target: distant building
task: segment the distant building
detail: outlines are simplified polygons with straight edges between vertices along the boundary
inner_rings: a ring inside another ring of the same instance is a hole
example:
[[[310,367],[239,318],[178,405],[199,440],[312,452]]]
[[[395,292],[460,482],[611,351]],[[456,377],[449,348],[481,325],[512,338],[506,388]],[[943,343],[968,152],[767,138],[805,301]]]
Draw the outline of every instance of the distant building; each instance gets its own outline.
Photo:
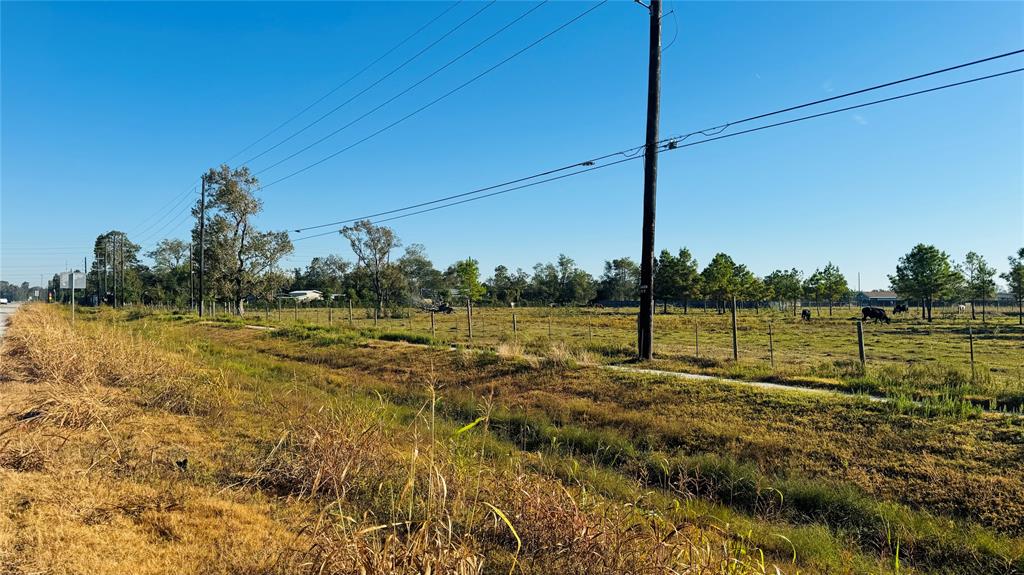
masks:
[[[1012,293],[1007,291],[1008,292],[998,292],[996,295],[996,299],[997,305],[1002,306],[1012,306],[1016,305],[1017,301],[1015,297]]]
[[[866,292],[859,292],[856,297],[856,300],[859,305],[866,306],[885,307],[894,305],[902,300],[894,291],[886,290],[871,290]]]
[[[315,290],[296,290],[290,292],[286,295],[278,296],[282,299],[292,299],[298,302],[308,302],[322,300],[323,296],[322,292]]]

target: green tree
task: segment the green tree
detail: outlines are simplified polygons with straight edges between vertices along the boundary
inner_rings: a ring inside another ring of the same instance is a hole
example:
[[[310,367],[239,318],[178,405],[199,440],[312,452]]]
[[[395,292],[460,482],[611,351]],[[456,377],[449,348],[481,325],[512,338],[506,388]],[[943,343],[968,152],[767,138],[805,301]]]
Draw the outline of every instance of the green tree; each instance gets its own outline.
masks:
[[[593,299],[596,294],[595,282],[589,274],[577,266],[574,260],[561,253],[556,263],[536,264],[531,284],[531,292],[536,298],[549,303],[570,304],[586,303]]]
[[[774,294],[771,287],[762,279],[751,273],[748,275],[744,275],[742,280],[741,295],[742,299],[753,304],[757,313],[759,313],[760,307],[766,302],[771,301]]]
[[[514,272],[510,272],[506,266],[500,265],[494,269],[494,274],[487,284],[491,300],[496,303],[509,304],[518,302],[529,287],[529,275],[519,268]]]
[[[143,283],[141,275],[146,269],[141,263],[140,256],[141,246],[130,241],[125,233],[117,230],[112,230],[98,236],[94,242],[93,259],[90,272],[87,276],[87,284],[86,293],[91,294],[102,294],[100,299],[110,304],[114,304],[115,296],[117,302],[132,302],[141,303],[143,299]],[[117,293],[113,293],[116,285]]]
[[[816,269],[813,273],[803,281],[802,290],[803,288],[803,297],[814,301],[815,307],[818,315],[820,316],[820,301],[822,293],[822,287],[824,279],[821,269]]]
[[[726,300],[739,295],[740,287],[740,279],[736,273],[740,270],[731,257],[723,253],[717,253],[701,273],[701,284],[703,288],[703,293],[716,301],[716,308],[719,313],[724,313]]]
[[[446,270],[445,275],[453,286],[457,289],[462,297],[467,298],[472,302],[477,302],[486,293],[486,289],[480,282],[478,261],[472,258],[458,261],[453,264]]]
[[[408,298],[414,302],[420,302],[425,292],[429,292],[431,300],[441,296],[446,290],[443,274],[435,268],[432,262],[427,255],[425,247],[421,244],[411,244],[405,248],[403,255],[397,260],[396,265],[406,287]]]
[[[150,301],[156,301],[176,305],[184,305],[189,301],[190,275],[189,262],[190,244],[180,239],[164,239],[159,242],[155,248],[146,254],[154,263],[149,274],[143,274],[144,293]]]
[[[996,285],[994,279],[997,270],[988,265],[984,257],[975,252],[971,251],[966,254],[963,267],[965,277],[964,290],[971,303],[971,311],[972,319],[976,319],[975,307],[978,300],[982,301],[983,319],[985,316],[986,304],[987,300],[994,296],[996,291]]]
[[[206,208],[206,235],[205,264],[211,292],[217,297],[235,304],[236,313],[244,315],[246,298],[266,298],[280,289],[283,274],[275,273],[282,258],[294,250],[286,232],[260,232],[252,221],[262,210],[262,201],[254,195],[260,184],[246,167],[235,169],[223,165],[216,169],[210,169],[205,176],[208,187],[208,200]],[[193,231],[193,244],[198,245],[199,233],[198,226]],[[199,206],[194,207],[194,215],[199,216]]]
[[[1009,268],[1007,272],[999,276],[1006,281],[1009,291],[1014,297],[1018,306],[1018,321],[1019,325],[1024,324],[1024,248],[1020,248],[1017,252],[1015,256],[1012,255],[1008,257]]]
[[[640,275],[640,268],[633,260],[627,257],[605,261],[604,272],[599,281],[597,297],[603,300],[632,300],[638,298],[638,291]]]
[[[392,250],[401,246],[401,242],[391,229],[385,226],[377,226],[368,220],[360,220],[349,226],[344,227],[341,232],[349,241],[352,250],[357,257],[360,267],[367,272],[376,308],[378,314],[382,314],[389,289],[389,280],[391,276],[388,272],[391,265],[390,259]]]
[[[829,307],[829,316],[832,316],[834,304],[847,296],[850,291],[845,277],[840,271],[838,267],[829,261],[825,268],[821,270],[819,279],[820,283],[819,288],[820,294],[827,300]]]
[[[688,249],[682,247],[677,256],[673,256],[668,250],[663,250],[655,262],[654,294],[656,299],[660,299],[663,303],[663,312],[667,314],[667,302],[671,299],[682,300],[684,305],[684,313],[688,313],[688,306],[690,299],[700,296],[701,278],[697,261],[692,256]]]
[[[803,293],[803,274],[795,268],[787,271],[783,270],[776,270],[769,274],[764,280],[766,285],[771,291],[773,295],[780,302],[780,306],[784,311],[786,302],[791,302],[793,313],[796,316],[797,304]]]
[[[330,255],[323,257],[314,257],[303,272],[297,275],[293,289],[305,289],[321,291],[327,298],[332,294],[342,294],[345,290],[347,276],[353,266],[350,262],[337,255]]]
[[[888,276],[892,289],[905,299],[914,299],[920,302],[923,314],[929,322],[932,321],[932,309],[934,300],[952,291],[961,277],[952,264],[948,255],[932,245],[917,244],[908,254],[901,257],[897,265],[896,273]]]

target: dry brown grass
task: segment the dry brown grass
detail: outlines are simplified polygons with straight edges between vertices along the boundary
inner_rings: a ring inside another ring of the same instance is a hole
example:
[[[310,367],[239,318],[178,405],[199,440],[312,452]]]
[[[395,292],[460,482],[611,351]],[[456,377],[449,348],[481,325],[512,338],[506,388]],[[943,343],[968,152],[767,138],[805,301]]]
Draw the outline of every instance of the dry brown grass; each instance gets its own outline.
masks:
[[[490,438],[486,413],[477,427],[460,434],[435,417],[436,395],[416,413],[390,404],[310,391],[314,383],[282,370],[255,373],[248,365],[204,367],[193,358],[105,321],[82,321],[71,327],[57,307],[31,304],[20,309],[7,333],[0,382],[0,573],[135,574],[165,573],[246,574],[453,573],[765,573],[771,570],[731,536],[670,522],[648,504],[607,499],[538,471],[532,458]]]

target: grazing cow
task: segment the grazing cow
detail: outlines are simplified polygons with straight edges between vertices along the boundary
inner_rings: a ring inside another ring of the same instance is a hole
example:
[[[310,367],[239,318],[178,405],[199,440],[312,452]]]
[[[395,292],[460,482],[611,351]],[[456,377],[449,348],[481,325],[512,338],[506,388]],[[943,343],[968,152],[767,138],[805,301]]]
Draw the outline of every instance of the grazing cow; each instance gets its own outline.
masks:
[[[801,311],[801,316],[802,320],[806,321],[810,321],[811,319],[811,314],[810,310],[806,309],[805,309]]]
[[[893,309],[893,315],[904,313],[906,313],[910,310],[906,304],[896,304]]]
[[[884,321],[887,325],[891,321],[884,309],[875,307],[862,307],[863,321],[873,319],[876,323]]]
[[[958,307],[958,314],[962,314],[966,312],[966,305],[964,304],[959,304]]]

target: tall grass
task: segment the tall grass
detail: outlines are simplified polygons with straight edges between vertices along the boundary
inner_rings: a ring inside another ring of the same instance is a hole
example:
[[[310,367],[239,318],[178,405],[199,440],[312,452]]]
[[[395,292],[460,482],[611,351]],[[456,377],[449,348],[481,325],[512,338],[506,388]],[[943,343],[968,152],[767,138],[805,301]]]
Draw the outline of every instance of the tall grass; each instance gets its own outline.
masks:
[[[3,411],[0,444],[0,506],[13,514],[0,515],[0,572],[281,574],[418,573],[656,573],[775,574],[774,565],[741,537],[683,522],[650,506],[605,497],[535,470],[531,456],[493,435],[492,408],[476,414],[477,425],[460,428],[441,416],[437,387],[426,385],[426,401],[406,408],[375,398],[319,390],[263,357],[246,363],[220,362],[158,338],[146,338],[102,318],[70,324],[55,306],[26,306],[16,316],[5,344]],[[576,439],[565,434],[564,441],[588,441],[582,429]]]

